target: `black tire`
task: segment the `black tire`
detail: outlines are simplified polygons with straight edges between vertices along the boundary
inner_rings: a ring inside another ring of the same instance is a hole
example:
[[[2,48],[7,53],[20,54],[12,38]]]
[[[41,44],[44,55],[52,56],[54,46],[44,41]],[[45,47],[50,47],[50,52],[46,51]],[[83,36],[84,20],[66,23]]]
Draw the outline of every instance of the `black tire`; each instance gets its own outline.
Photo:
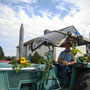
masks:
[[[80,73],[75,83],[74,89],[72,90],[90,90],[90,70],[88,69],[83,69]]]

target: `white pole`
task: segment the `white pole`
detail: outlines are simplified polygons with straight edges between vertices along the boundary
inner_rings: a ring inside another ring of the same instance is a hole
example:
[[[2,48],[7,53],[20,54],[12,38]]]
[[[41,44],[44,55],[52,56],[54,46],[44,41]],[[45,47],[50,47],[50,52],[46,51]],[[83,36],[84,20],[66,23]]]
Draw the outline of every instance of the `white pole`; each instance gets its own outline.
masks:
[[[21,24],[20,30],[19,43],[19,58],[20,60],[22,56],[23,58],[23,47],[24,35],[24,31],[23,24]]]

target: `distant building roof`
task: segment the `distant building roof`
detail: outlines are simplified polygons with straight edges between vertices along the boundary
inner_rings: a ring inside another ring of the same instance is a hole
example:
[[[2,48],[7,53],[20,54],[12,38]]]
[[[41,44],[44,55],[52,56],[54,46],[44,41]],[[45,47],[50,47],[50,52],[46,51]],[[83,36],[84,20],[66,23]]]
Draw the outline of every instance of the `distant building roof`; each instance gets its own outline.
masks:
[[[25,46],[32,43],[34,39],[35,41],[36,38],[29,40],[24,43],[24,47]],[[15,47],[18,48],[20,46]],[[38,37],[37,36],[37,38],[38,38]]]

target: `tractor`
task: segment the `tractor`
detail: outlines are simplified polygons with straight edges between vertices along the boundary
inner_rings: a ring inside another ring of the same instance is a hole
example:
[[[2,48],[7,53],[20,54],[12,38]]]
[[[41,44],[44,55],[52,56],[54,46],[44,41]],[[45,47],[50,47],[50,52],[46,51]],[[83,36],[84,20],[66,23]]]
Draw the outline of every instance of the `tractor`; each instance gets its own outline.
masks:
[[[13,69],[11,64],[8,64],[8,62],[0,62],[0,90],[90,90],[90,39],[85,38],[79,34],[79,33],[76,29],[70,28],[66,28],[58,31],[55,30],[49,33],[44,35],[44,36],[34,39],[31,45],[32,52],[33,51],[34,51],[40,47],[40,46],[45,45],[47,48],[48,46],[48,52],[44,55],[46,55],[46,60],[47,60],[45,64],[31,64],[35,67],[31,67],[21,68],[21,70],[17,72],[14,70]],[[54,59],[54,47],[64,47],[66,42],[73,43],[77,46],[75,47],[79,46],[86,45],[86,47],[87,55],[86,53],[87,61],[85,61],[84,56],[80,57],[76,57],[77,63],[74,64],[72,68],[72,72],[70,74],[69,72],[67,77],[68,83],[68,87],[64,89],[61,88],[61,77],[62,73],[61,72],[61,68],[59,67],[59,63],[57,63]],[[36,47],[33,46],[36,44]]]
[[[86,38],[81,35],[80,34],[75,28],[73,28],[75,29],[71,28],[75,26],[71,26],[69,29],[67,26],[67,28],[57,31],[55,30],[41,37],[39,37],[33,41],[32,46],[32,51],[36,50],[38,48],[42,45],[44,45],[48,47],[49,49],[49,53],[51,50],[53,54],[54,50],[54,47],[64,47],[66,42],[68,43],[72,43],[76,45],[76,47],[85,45],[86,47],[86,53],[85,55],[76,57],[77,63],[74,64],[72,68],[72,72],[70,74],[69,72],[67,78],[68,82],[68,87],[66,89],[62,89],[61,86],[61,74],[62,76],[61,69],[59,63],[54,62],[50,67],[51,67],[48,72],[52,77],[46,77],[46,81],[43,86],[44,90],[89,90],[90,88],[90,82],[89,78],[90,79],[89,75],[90,73],[90,68],[89,70],[90,66],[90,39]],[[33,46],[37,43],[35,42],[40,43],[40,42],[42,43],[37,45],[39,46],[35,47]],[[53,84],[49,87],[47,86],[51,84],[51,83]],[[52,48],[52,49],[50,48],[51,46]],[[41,90],[43,90],[42,88]],[[48,58],[47,59],[48,61]]]

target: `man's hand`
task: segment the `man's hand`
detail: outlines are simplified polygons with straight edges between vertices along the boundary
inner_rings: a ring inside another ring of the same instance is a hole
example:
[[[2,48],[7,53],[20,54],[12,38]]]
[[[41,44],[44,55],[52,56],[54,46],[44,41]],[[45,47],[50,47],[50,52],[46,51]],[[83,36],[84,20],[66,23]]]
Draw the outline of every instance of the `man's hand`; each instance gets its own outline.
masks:
[[[63,65],[67,65],[70,64],[66,61],[63,61],[62,63]]]

